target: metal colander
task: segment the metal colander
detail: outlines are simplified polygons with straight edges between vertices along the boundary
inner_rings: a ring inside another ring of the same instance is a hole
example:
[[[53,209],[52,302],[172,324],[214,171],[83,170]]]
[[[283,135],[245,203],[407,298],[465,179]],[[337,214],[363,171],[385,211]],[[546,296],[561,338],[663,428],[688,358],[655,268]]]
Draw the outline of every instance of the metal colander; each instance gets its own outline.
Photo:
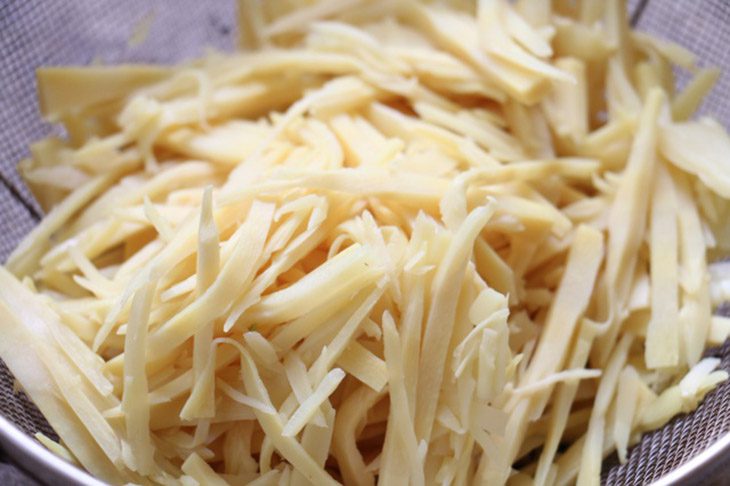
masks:
[[[45,65],[83,65],[93,63],[111,64],[125,62],[169,63],[199,56],[208,48],[231,50],[236,37],[235,2],[219,0],[73,0],[0,0],[0,187],[0,261],[4,261],[19,241],[40,218],[40,210],[15,170],[16,163],[27,155],[29,143],[52,133],[55,129],[40,120],[36,101],[34,68]],[[630,453],[627,464],[619,465],[613,457],[605,462],[603,481],[609,485],[678,484],[730,484],[730,384],[728,380],[710,394],[694,413],[677,418],[658,431],[648,434]],[[54,432],[32,403],[14,387],[14,379],[0,361],[0,484],[100,484],[94,480],[50,454],[30,437],[39,431],[54,438]],[[696,53],[702,65],[716,65],[730,72],[730,0],[629,0],[629,11],[637,28],[678,42]],[[725,75],[705,103],[701,111],[714,115],[726,126],[730,126],[730,76]],[[721,368],[730,371],[730,342],[706,354],[723,358]],[[150,27],[146,40],[137,46],[131,46],[129,40],[140,25]],[[677,73],[680,86],[687,81],[687,73]]]

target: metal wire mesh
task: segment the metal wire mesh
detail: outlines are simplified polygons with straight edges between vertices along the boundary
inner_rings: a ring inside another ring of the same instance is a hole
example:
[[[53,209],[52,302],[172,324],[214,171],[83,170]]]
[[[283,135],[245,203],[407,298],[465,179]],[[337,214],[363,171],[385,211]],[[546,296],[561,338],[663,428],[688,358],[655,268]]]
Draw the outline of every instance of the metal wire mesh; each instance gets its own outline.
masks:
[[[29,143],[51,133],[54,128],[42,123],[38,115],[34,81],[34,68],[45,65],[82,65],[98,62],[110,64],[122,62],[173,62],[201,55],[205,48],[231,49],[235,35],[234,1],[164,0],[76,0],[72,3],[61,0],[0,0],[0,123],[0,261],[4,261],[23,235],[33,227],[40,211],[16,172],[15,164],[27,155]],[[695,413],[675,419],[660,430],[647,435],[631,452],[627,464],[608,467],[602,480],[609,485],[642,485],[650,483],[689,460],[730,430],[730,383],[725,383],[709,395]],[[730,3],[726,0],[630,0],[629,7],[638,28],[678,42],[698,54],[701,64],[730,68]],[[53,437],[53,432],[33,404],[13,387],[13,378],[0,361],[0,412],[29,435],[39,430]],[[711,113],[726,126],[730,126],[730,76],[724,76],[703,106],[702,112]],[[128,41],[143,18],[151,22],[148,38],[140,45],[132,48]],[[28,478],[3,466],[0,477],[3,484],[26,484]],[[709,353],[722,358],[722,368],[730,371],[730,343]],[[678,73],[678,83],[681,87],[688,79],[687,73]],[[730,479],[718,478],[716,484],[728,484]]]
[[[709,394],[703,403],[691,414],[679,417],[662,428],[647,435],[630,453],[627,463],[605,468],[604,481],[607,485],[636,486],[645,485],[657,480],[670,471],[681,465],[705,449],[730,430],[730,386],[724,385]],[[708,351],[707,355],[721,358],[721,369],[730,370],[730,342],[723,347]]]

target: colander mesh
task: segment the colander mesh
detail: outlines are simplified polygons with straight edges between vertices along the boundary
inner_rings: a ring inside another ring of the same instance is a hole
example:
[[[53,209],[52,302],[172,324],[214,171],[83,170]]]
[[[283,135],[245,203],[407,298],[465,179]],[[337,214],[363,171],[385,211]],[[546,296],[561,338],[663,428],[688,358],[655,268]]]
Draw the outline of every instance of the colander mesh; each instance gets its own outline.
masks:
[[[165,0],[73,0],[46,0],[39,2],[20,0],[0,0],[0,201],[0,261],[4,261],[18,242],[34,225],[40,210],[15,170],[15,164],[28,154],[28,143],[50,134],[54,128],[42,123],[38,115],[33,70],[42,65],[83,65],[93,63],[111,64],[125,62],[169,63],[199,56],[209,47],[222,50],[232,49],[235,37],[235,1]],[[730,430],[730,382],[710,393],[695,413],[675,419],[662,429],[647,435],[630,453],[628,463],[607,468],[602,480],[609,485],[647,485],[692,458]],[[629,9],[634,15],[638,28],[678,42],[696,53],[702,65],[716,65],[730,72],[730,5],[727,0],[629,0]],[[4,364],[0,361],[0,413],[28,434],[40,431],[54,437],[53,432],[36,408],[22,393],[15,390],[14,381]],[[730,126],[730,76],[723,76],[701,110],[712,114],[726,126]],[[131,47],[128,42],[138,26],[152,19],[147,39],[139,46]],[[722,358],[722,368],[730,371],[730,342],[707,353]],[[687,82],[688,74],[678,73],[679,86]],[[19,472],[16,484],[23,484],[23,477]]]

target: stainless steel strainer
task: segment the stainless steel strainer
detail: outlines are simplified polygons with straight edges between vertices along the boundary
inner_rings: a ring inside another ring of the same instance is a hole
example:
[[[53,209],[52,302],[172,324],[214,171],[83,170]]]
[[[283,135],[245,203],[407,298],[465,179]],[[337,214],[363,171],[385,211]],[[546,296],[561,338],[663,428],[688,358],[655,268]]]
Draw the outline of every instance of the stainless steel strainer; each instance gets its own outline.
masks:
[[[16,173],[15,164],[26,155],[29,143],[55,130],[40,120],[35,97],[34,68],[45,65],[134,62],[173,62],[201,55],[206,48],[232,50],[236,33],[234,0],[73,0],[0,0],[0,177],[0,261],[4,261],[23,235],[39,220],[40,210]],[[622,466],[607,459],[603,481],[610,485],[679,484],[730,484],[730,382],[726,382],[707,396],[703,404],[692,414],[677,418],[660,430],[647,435],[630,453],[628,462]],[[629,2],[629,10],[638,28],[678,42],[696,53],[702,64],[719,66],[727,71],[703,107],[703,111],[711,114],[730,127],[730,0],[634,0]],[[0,451],[0,484],[35,484],[34,480],[48,484],[100,484],[90,477],[47,452],[31,436],[38,430],[53,438],[54,434],[42,416],[29,400],[15,389],[12,376],[0,361],[0,445],[6,457]],[[722,358],[721,368],[730,371],[730,342],[707,353]],[[140,45],[131,46],[129,40],[141,24],[149,27],[148,37]],[[679,85],[687,81],[686,74],[678,73]]]

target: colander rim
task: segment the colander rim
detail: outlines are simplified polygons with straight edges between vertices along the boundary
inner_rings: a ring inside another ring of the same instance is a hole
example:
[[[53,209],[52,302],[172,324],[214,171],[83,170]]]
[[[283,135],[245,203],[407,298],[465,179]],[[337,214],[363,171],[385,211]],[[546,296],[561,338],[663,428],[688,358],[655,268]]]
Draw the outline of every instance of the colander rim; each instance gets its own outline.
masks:
[[[85,471],[62,459],[47,449],[37,441],[18,428],[4,416],[0,413],[0,445],[5,453],[22,469],[33,478],[44,484],[67,484],[71,486],[104,486],[104,483],[94,478]]]
[[[104,486],[104,483],[94,478],[90,474],[55,455],[0,414],[0,444],[5,452],[25,471],[34,478],[47,484],[58,484],[59,479],[64,480],[64,484],[76,486]],[[690,484],[704,484],[701,480],[717,477],[717,472],[730,464],[730,431],[728,431],[710,446],[686,462],[651,484],[651,486],[676,486]]]

